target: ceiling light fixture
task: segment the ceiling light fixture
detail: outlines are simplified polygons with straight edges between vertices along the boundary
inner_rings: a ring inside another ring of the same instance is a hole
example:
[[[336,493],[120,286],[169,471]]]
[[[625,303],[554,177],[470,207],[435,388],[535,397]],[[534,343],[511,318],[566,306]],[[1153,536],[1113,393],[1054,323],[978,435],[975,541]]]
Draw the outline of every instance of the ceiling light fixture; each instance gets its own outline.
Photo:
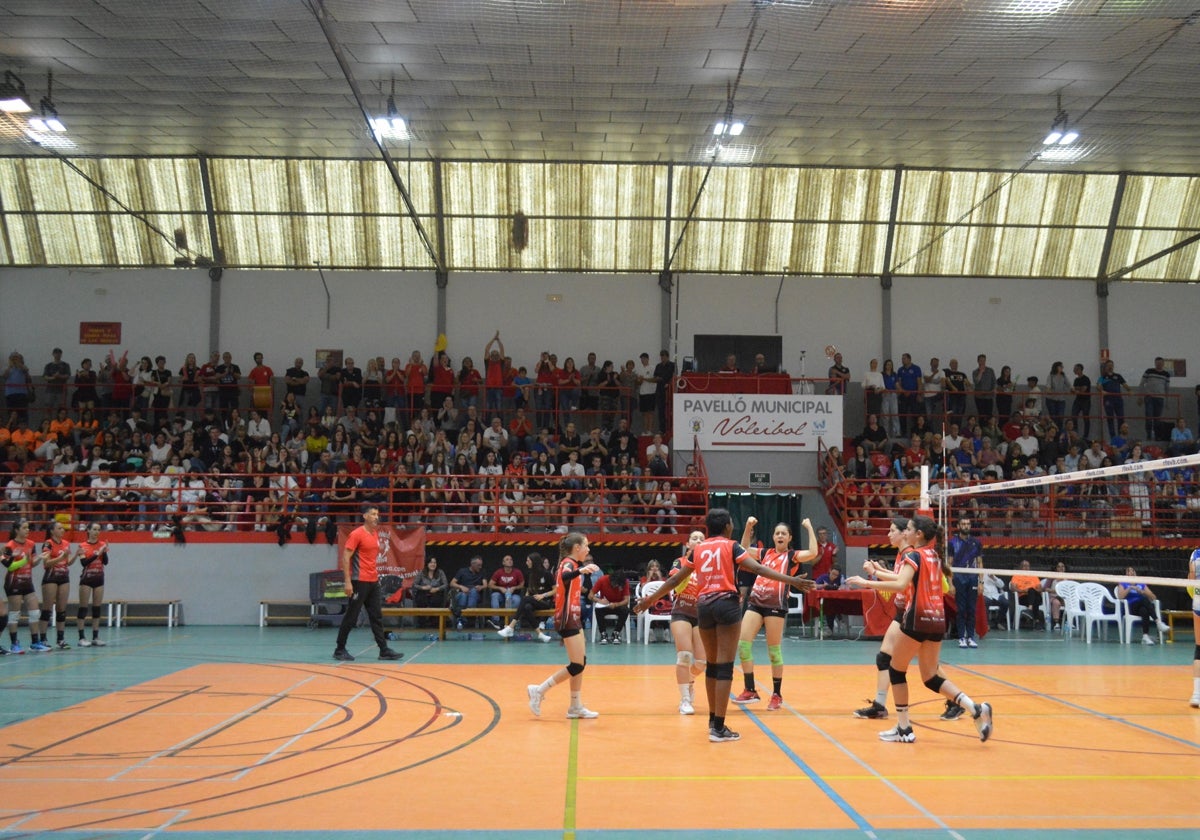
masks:
[[[29,118],[29,125],[35,132],[49,132],[65,133],[66,129],[59,117],[57,110],[52,100],[52,86],[53,80],[52,71],[48,71],[47,94],[39,102],[40,116]]]
[[[394,98],[394,90],[395,82],[393,78],[391,92],[387,99],[385,116],[370,119],[372,128],[378,138],[386,137],[404,140],[412,139],[407,124],[404,118],[400,116]]]
[[[11,113],[22,113],[32,111],[23,81],[11,71],[5,70],[3,83],[0,83],[0,110]]]
[[[740,136],[744,130],[746,124],[742,121],[733,121],[727,122],[723,121],[719,121],[714,125],[713,132],[713,136]]]
[[[1068,114],[1062,109],[1061,90],[1057,96],[1057,112],[1050,131],[1043,140],[1043,145],[1070,145],[1079,139],[1079,132],[1070,127]]]

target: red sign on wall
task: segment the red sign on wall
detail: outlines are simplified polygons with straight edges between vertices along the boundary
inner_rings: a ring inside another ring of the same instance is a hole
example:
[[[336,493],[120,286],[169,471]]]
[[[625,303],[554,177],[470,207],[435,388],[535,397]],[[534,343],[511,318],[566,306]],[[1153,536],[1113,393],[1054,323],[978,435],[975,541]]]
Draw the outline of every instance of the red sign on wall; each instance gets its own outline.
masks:
[[[79,344],[117,345],[121,343],[122,322],[80,322]]]

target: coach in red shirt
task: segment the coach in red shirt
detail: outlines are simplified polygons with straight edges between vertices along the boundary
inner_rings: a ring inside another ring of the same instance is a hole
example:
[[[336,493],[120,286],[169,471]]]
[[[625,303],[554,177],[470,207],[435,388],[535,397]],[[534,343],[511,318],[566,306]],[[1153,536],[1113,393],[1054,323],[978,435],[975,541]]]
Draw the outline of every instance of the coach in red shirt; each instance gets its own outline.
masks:
[[[333,658],[342,661],[353,661],[354,657],[345,647],[350,632],[354,627],[364,603],[372,632],[379,649],[379,660],[400,660],[404,655],[389,648],[382,623],[381,598],[377,567],[380,546],[378,538],[379,507],[369,506],[363,512],[364,524],[352,531],[345,545],[341,562],[349,602],[340,626]]]

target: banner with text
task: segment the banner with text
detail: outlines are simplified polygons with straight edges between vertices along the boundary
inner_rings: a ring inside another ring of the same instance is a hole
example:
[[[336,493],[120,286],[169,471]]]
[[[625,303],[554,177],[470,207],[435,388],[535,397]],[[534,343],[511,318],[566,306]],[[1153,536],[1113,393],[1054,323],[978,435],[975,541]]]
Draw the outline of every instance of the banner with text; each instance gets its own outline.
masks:
[[[380,525],[377,534],[380,546],[377,568],[380,576],[391,575],[397,576],[405,580],[416,577],[423,568],[425,560],[426,529],[422,527],[411,529],[398,529]],[[338,567],[347,540],[353,528],[344,524],[338,526]]]
[[[674,394],[674,447],[689,449],[695,436],[702,450],[734,451],[739,450],[792,450],[816,452],[823,437],[827,446],[841,446],[843,434],[843,397],[807,394],[789,396],[754,394],[678,394]]]

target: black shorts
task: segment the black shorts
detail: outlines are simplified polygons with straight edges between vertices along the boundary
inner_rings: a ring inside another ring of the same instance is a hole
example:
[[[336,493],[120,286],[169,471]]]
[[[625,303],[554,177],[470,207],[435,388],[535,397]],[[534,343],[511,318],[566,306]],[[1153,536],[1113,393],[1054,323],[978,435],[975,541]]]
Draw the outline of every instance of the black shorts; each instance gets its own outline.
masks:
[[[565,639],[578,635],[583,631],[578,627],[567,627],[557,631],[560,636],[560,638]]]
[[[31,578],[27,578],[19,582],[11,585],[5,584],[5,594],[9,597],[25,596],[34,593],[33,583]]]
[[[712,629],[718,626],[738,625],[741,621],[741,612],[740,599],[735,591],[723,594],[714,600],[709,602],[700,604],[698,611],[698,625],[701,630]]]
[[[788,613],[786,609],[772,608],[751,603],[748,607],[748,611],[752,611],[765,617],[773,617],[786,619]]]
[[[919,642],[940,642],[944,639],[944,634],[926,633],[908,629],[901,625],[901,632],[906,636]]]
[[[649,413],[654,411],[656,406],[656,398],[655,394],[640,394],[638,400],[639,410],[643,413]]]
[[[61,585],[69,585],[69,575],[60,574],[54,575],[43,574],[42,585],[44,586],[48,584]]]
[[[99,588],[105,585],[104,576],[93,579],[81,578],[78,585],[82,587]]]
[[[736,574],[736,582],[739,589],[753,587],[757,577],[756,573],[745,571],[739,569]]]
[[[693,627],[697,627],[698,621],[697,616],[673,611],[670,615],[670,619],[671,623],[680,622],[687,622]]]

